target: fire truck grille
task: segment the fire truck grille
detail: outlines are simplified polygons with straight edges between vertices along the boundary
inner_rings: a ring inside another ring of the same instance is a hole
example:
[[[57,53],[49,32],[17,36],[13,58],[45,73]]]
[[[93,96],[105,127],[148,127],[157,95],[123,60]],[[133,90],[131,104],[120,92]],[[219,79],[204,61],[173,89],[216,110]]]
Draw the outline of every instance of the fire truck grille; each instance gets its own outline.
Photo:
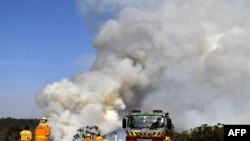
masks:
[[[156,132],[158,131],[152,132],[134,132],[130,131],[132,132],[127,132],[128,137],[129,136],[133,136],[146,137],[157,137],[165,135],[164,134],[164,132]]]

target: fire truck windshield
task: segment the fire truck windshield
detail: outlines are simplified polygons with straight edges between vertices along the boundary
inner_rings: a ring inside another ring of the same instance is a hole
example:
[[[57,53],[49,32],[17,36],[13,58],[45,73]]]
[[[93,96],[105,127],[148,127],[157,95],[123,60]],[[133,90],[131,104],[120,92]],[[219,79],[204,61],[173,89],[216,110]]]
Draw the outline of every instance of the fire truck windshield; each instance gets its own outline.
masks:
[[[131,128],[161,128],[165,126],[165,124],[164,117],[161,115],[130,115],[128,119],[128,126]]]

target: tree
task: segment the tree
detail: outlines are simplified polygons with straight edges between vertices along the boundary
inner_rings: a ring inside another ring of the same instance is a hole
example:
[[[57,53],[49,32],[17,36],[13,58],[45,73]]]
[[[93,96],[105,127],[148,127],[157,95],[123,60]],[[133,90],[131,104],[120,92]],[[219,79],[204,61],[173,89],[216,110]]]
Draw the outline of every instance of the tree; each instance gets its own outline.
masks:
[[[223,141],[224,133],[223,125],[219,123],[216,125],[212,126],[206,125],[208,124],[203,124],[200,126],[193,129],[188,130],[190,131],[185,131],[181,133],[176,133],[176,140],[174,141]]]
[[[76,141],[81,140],[87,136],[87,134],[89,134],[94,138],[99,134],[101,134],[101,131],[98,126],[85,126],[87,127],[82,127],[77,130],[77,132],[73,137],[73,141]]]
[[[15,125],[11,127],[7,130],[7,131],[4,138],[4,141],[19,141],[20,139],[20,133],[22,129],[23,128],[18,127],[20,126]]]

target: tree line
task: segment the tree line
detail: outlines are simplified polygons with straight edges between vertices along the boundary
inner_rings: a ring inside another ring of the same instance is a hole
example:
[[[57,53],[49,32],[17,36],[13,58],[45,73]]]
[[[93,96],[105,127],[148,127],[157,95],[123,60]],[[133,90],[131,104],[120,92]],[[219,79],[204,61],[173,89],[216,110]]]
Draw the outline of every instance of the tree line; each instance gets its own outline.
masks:
[[[0,118],[0,141],[20,141],[20,133],[26,125],[30,127],[31,132],[34,133],[35,126],[36,127],[39,123],[39,119],[18,119],[7,117],[9,118]],[[34,135],[33,133],[33,137],[34,139]]]
[[[219,123],[217,125],[213,125],[203,124],[202,125],[195,128],[191,129],[187,131],[184,131],[180,133],[176,133],[175,136],[176,141],[224,141],[224,129],[223,124]]]

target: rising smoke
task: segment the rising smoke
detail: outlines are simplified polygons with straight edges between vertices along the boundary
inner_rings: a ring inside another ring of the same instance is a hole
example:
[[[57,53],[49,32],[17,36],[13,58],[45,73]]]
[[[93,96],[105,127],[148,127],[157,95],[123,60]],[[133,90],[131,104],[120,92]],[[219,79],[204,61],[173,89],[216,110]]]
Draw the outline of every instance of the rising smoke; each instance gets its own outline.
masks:
[[[161,109],[169,111],[177,129],[186,129],[204,123],[212,124],[217,122],[238,124],[250,122],[250,94],[250,60],[250,4],[245,0],[138,0],[78,0],[78,4],[84,17],[99,16],[105,14],[110,18],[100,28],[99,33],[95,39],[93,45],[96,50],[97,58],[89,71],[75,76],[71,80],[65,79],[46,86],[42,92],[37,95],[38,103],[45,111],[52,129],[52,135],[56,141],[69,141],[78,127],[85,125],[98,125],[105,134],[120,127],[122,115],[135,107],[140,108],[144,111],[155,109]]]

